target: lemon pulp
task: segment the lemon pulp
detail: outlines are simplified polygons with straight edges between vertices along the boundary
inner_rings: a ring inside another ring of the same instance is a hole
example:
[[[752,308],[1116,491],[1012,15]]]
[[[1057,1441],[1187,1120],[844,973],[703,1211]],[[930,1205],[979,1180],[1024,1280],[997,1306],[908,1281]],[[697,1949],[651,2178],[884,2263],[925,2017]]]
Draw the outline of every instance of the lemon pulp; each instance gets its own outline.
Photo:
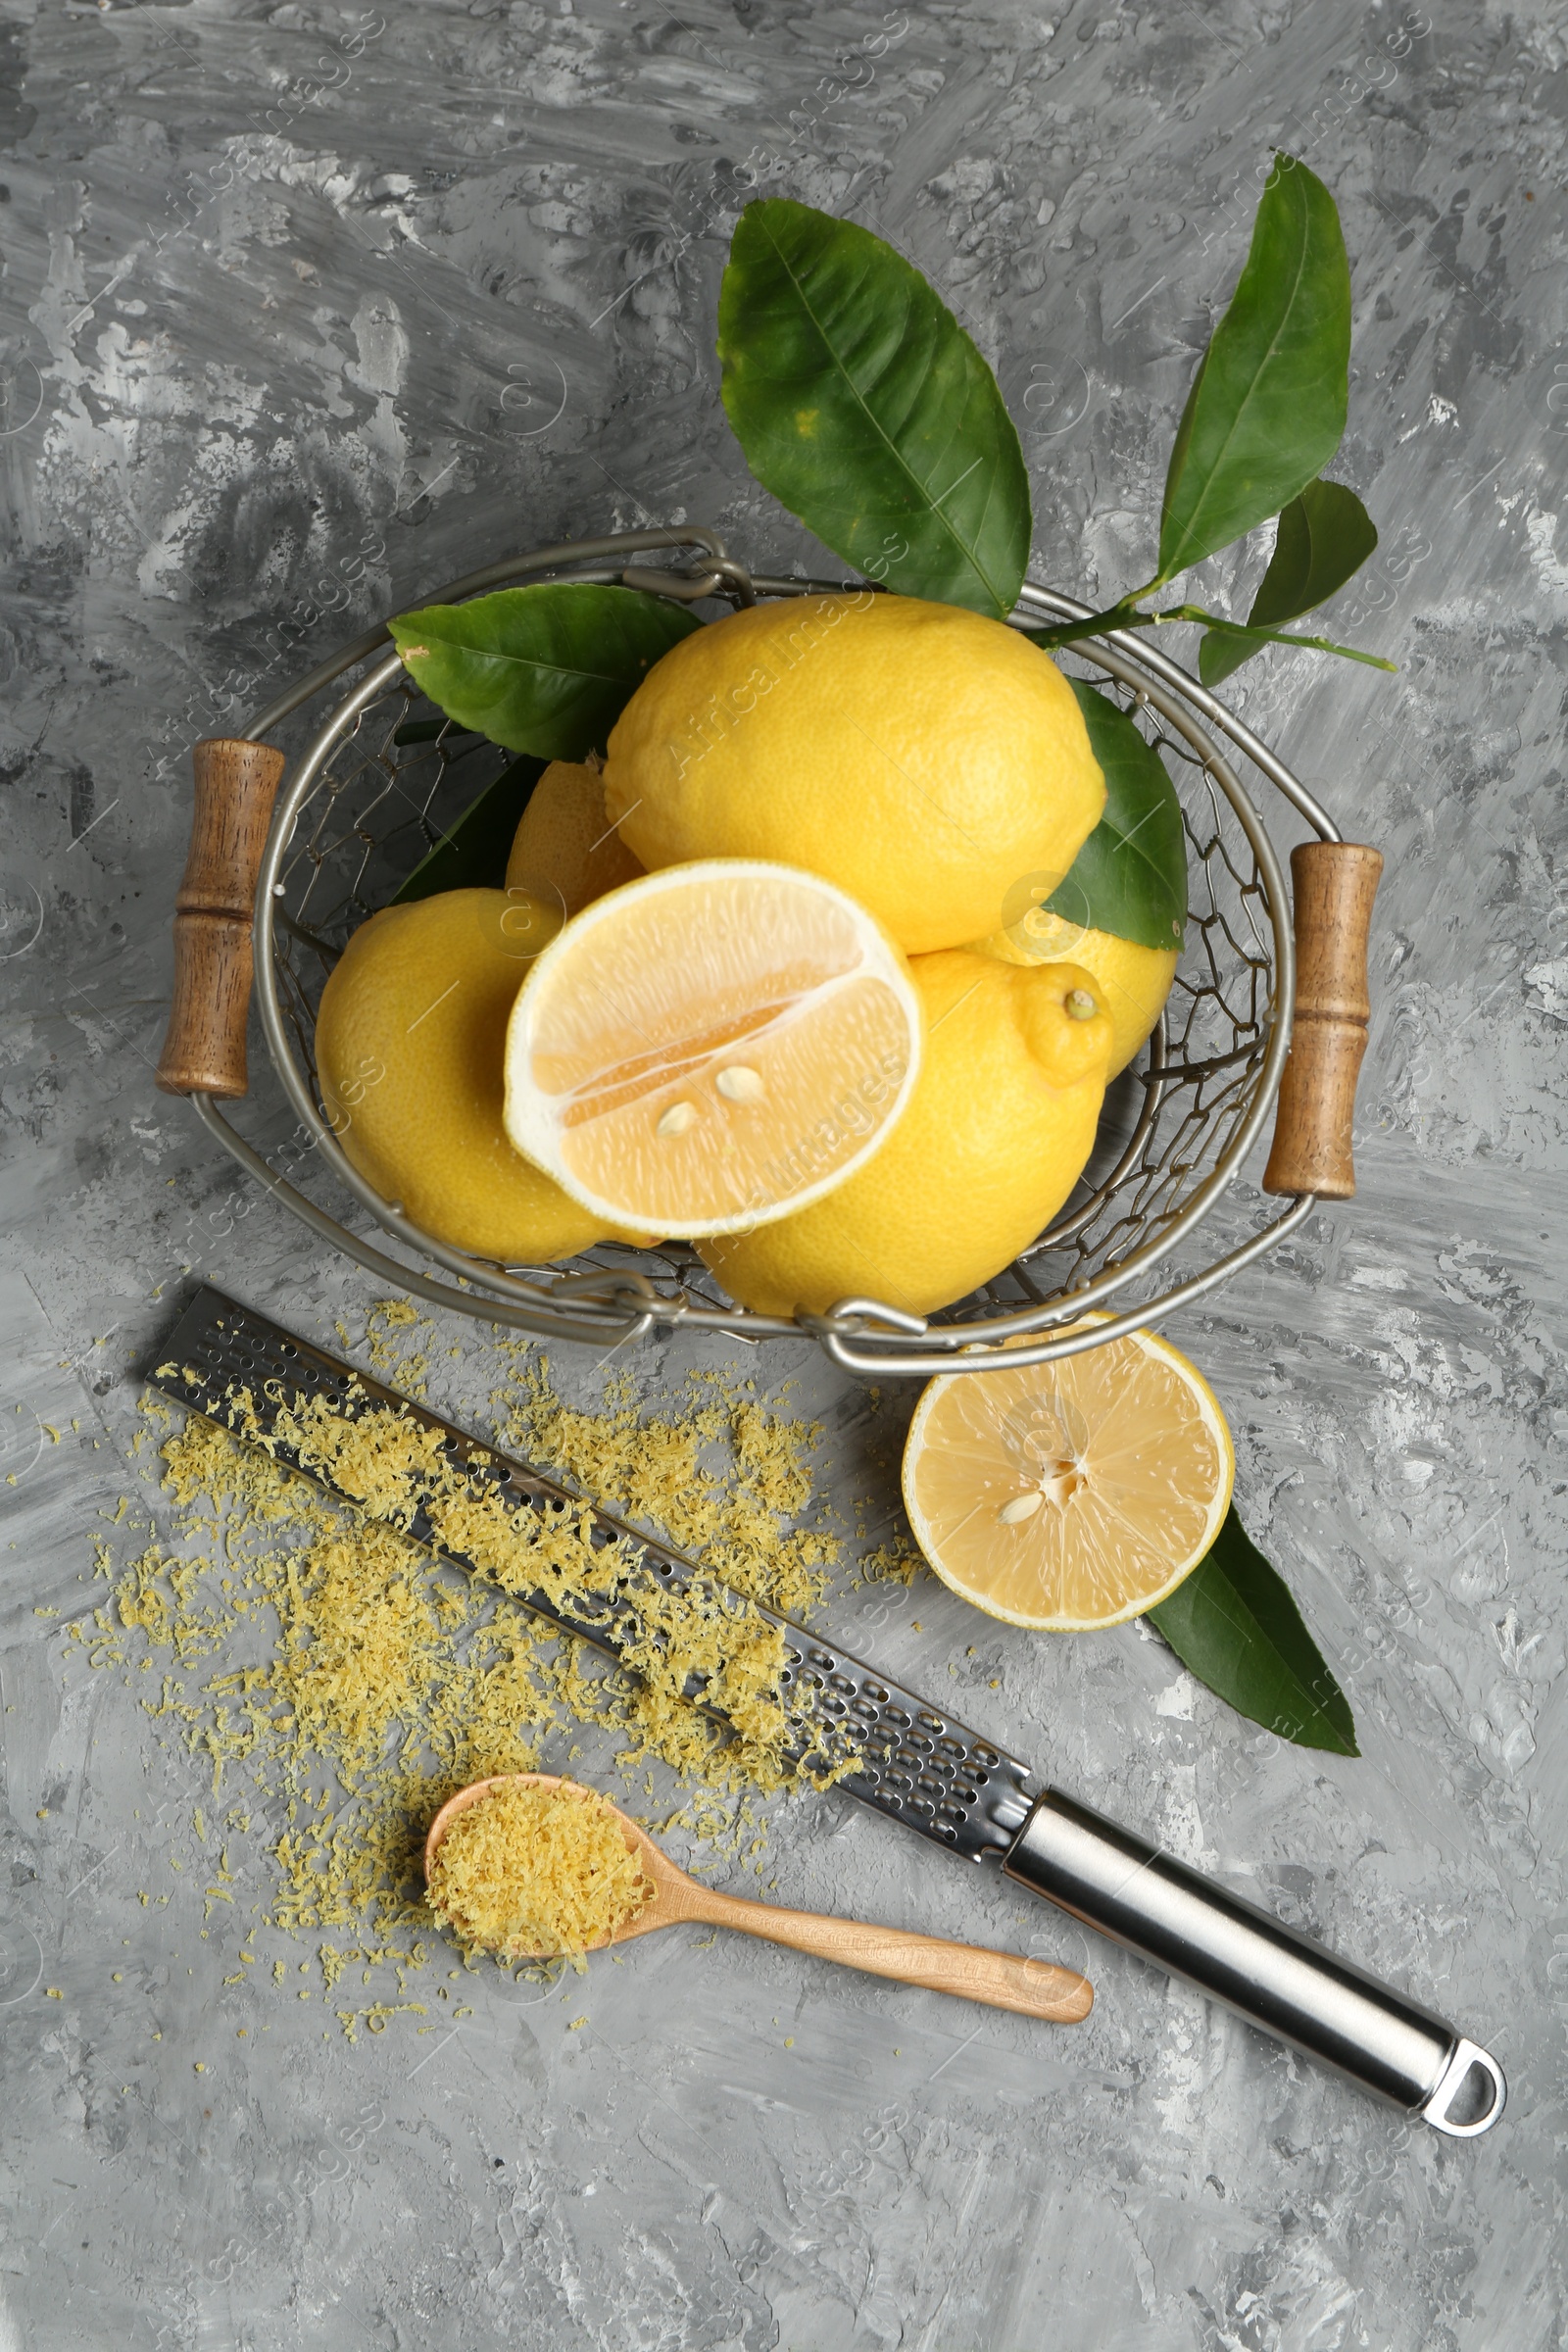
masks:
[[[1052,1363],[939,1376],[924,1391],[909,1429],[904,1463],[904,1495],[917,1544],[943,1582],[981,1608],[1015,1625],[1073,1632],[1113,1625],[1154,1606],[1197,1566],[1213,1542],[1230,1503],[1235,1458],[1225,1419],[1208,1384],[1185,1356],[1157,1336],[1142,1331]]]
[[[919,1066],[924,1026],[921,1003],[903,956],[865,909],[814,874],[758,861],[714,859],[649,874],[606,895],[574,917],[540,957],[513,1011],[506,1045],[506,1127],[514,1144],[595,1215],[671,1235],[709,1235],[765,1223],[844,1183],[880,1144],[905,1107]]]

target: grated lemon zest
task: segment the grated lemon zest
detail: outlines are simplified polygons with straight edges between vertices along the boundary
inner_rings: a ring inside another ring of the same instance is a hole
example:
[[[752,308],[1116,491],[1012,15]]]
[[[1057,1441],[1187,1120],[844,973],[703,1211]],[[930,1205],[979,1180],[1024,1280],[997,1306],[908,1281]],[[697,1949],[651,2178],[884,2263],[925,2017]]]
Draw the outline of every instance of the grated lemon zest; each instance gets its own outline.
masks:
[[[497,1788],[456,1815],[445,1831],[430,1874],[429,1906],[468,1949],[494,1953],[505,1960],[568,1958],[582,1974],[587,1950],[613,1937],[654,1897],[654,1888],[627,1843],[613,1807],[595,1791],[577,1787],[542,1788],[514,1784]]]

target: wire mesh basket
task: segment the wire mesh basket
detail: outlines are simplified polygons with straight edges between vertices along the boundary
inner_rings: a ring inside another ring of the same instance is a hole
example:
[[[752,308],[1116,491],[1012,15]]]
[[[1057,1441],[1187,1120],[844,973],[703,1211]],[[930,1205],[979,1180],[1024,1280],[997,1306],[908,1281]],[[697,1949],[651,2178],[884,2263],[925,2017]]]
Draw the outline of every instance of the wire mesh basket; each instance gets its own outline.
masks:
[[[281,1205],[365,1268],[432,1303],[558,1339],[622,1346],[658,1326],[687,1325],[761,1340],[806,1334],[852,1370],[921,1375],[1061,1357],[1157,1321],[1250,1264],[1304,1219],[1316,1197],[1300,1180],[1267,1183],[1287,1203],[1260,1203],[1251,1233],[1200,1272],[1167,1282],[1170,1262],[1230,1186],[1274,1107],[1291,1044],[1297,953],[1283,869],[1252,792],[1281,796],[1322,842],[1339,842],[1333,821],[1277,757],[1192,677],[1136,635],[1080,640],[1058,658],[1113,695],[1162,755],[1180,799],[1189,851],[1190,924],[1169,1003],[1139,1062],[1108,1090],[1097,1148],[1067,1207],[1002,1276],[933,1318],[863,1297],[785,1319],[733,1305],[689,1248],[601,1245],[564,1268],[491,1264],[426,1235],[352,1167],[321,1106],[314,1050],[315,1016],[326,977],[353,929],[384,904],[508,759],[432,710],[378,628],[297,681],[225,749],[244,752],[309,706],[317,723],[277,797],[254,887],[255,984],[271,1064],[323,1173],[357,1200],[365,1217],[347,1224],[269,1162],[219,1110],[217,1095],[244,1093],[245,1078],[225,1087],[160,1074]],[[727,607],[843,589],[846,583],[752,575],[710,530],[636,533],[547,548],[472,574],[441,593],[449,603],[534,576],[623,584],[642,593]],[[1030,628],[1084,617],[1088,608],[1031,583],[1022,590],[1012,624]],[[208,906],[194,846],[180,906]],[[683,552],[673,568],[651,568],[639,560],[664,550]]]

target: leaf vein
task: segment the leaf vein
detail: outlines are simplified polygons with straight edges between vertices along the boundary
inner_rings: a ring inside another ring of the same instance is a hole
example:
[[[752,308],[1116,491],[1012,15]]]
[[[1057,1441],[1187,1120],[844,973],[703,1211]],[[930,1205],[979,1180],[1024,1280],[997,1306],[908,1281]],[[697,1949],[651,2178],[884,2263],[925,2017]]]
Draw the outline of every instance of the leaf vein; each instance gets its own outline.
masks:
[[[856,382],[810,300],[805,285],[765,222],[762,227],[806,313],[822,341],[837,371],[849,389],[865,419],[897,466],[919,491],[953,544],[984,585],[999,612],[1008,607],[976,548],[969,545],[949,516],[932,503],[928,482],[922,482],[890,436]],[[922,387],[932,371],[928,358],[921,381]],[[906,309],[901,334],[906,329],[909,313]]]

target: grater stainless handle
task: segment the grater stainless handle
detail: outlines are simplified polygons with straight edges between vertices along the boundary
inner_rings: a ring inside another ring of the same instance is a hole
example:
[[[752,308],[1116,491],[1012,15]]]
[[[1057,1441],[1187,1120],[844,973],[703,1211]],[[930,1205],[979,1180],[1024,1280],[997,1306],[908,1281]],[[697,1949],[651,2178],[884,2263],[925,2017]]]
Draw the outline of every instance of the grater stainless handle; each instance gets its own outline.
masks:
[[[1058,1791],[1049,1790],[1036,1803],[1004,1859],[1006,1875],[1168,1973],[1186,1980],[1246,2019],[1452,2136],[1472,2136],[1491,2128],[1502,2113],[1507,2085],[1495,2060],[1429,2010],[1140,1838]]]

